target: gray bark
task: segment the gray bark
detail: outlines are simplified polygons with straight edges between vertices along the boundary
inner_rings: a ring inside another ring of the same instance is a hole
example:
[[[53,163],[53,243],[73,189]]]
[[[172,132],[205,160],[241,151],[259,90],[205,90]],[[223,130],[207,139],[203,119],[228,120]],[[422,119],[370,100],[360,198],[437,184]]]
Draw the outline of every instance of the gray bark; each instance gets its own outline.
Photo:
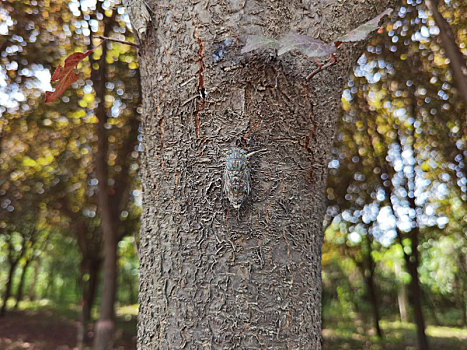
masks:
[[[146,1],[152,18],[145,36],[140,38],[140,67],[143,93],[142,156],[143,210],[140,238],[140,276],[138,349],[321,349],[321,267],[322,223],[326,202],[325,197],[326,171],[340,105],[341,93],[351,67],[361,53],[364,43],[346,45],[337,55],[340,63],[306,81],[305,77],[316,68],[310,58],[297,54],[289,54],[276,58],[273,52],[243,55],[239,53],[247,34],[260,34],[273,38],[281,37],[292,29],[329,42],[384,10],[392,1],[176,1]],[[232,208],[222,192],[223,153],[235,144],[250,152],[267,149],[250,157],[252,193],[238,211]]]

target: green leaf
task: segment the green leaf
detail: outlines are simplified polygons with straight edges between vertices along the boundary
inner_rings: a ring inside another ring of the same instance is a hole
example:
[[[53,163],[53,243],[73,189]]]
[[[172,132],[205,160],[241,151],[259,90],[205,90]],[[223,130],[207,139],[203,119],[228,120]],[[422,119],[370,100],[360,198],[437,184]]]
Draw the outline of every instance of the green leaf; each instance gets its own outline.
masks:
[[[304,54],[310,57],[318,57],[327,56],[335,52],[336,48],[334,44],[327,44],[318,39],[296,33],[297,32],[290,32],[279,40],[279,46],[278,55],[281,55],[289,51],[298,50]]]
[[[278,40],[264,37],[263,36],[255,35],[251,35],[247,37],[247,41],[244,47],[242,48],[241,53],[245,53],[256,50],[261,49],[267,49],[272,48],[277,49],[279,45],[279,44]]]
[[[345,42],[351,42],[360,41],[364,39],[372,32],[380,27],[380,22],[382,18],[390,14],[394,10],[391,8],[389,8],[371,20],[361,25],[355,29],[343,36],[337,39],[336,41]]]

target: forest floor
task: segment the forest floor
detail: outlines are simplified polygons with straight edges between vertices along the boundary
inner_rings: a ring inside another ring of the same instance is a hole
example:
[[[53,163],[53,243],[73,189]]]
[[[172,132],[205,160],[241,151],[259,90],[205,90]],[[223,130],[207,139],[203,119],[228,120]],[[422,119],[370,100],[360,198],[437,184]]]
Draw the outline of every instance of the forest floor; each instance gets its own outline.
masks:
[[[0,350],[75,350],[78,321],[76,311],[59,309],[48,307],[37,308],[31,309],[25,309],[18,311],[9,311],[0,321]],[[414,325],[409,323],[391,322],[382,321],[381,325],[385,335],[384,339],[378,339],[374,334],[354,325],[346,327],[340,325],[335,328],[324,328],[323,333],[324,342],[322,350],[416,350],[416,341]],[[449,327],[427,326],[427,332],[432,349],[455,350],[464,350],[467,343],[467,329]],[[136,348],[136,306],[119,308],[118,312],[116,343],[114,349],[123,350],[132,350]]]
[[[40,308],[29,309],[16,311],[7,311],[6,315],[0,319],[0,350],[73,350],[78,349],[76,346],[78,323],[78,313],[73,310],[58,309],[49,307]],[[123,308],[123,313],[117,311],[117,324],[116,339],[114,349],[119,350],[129,350],[136,349],[136,312],[131,308]],[[90,325],[88,334],[92,335],[92,325]]]
[[[326,328],[322,332],[324,340],[323,350],[417,350],[417,345],[415,325],[411,323],[392,322],[382,321],[381,326],[384,336],[382,339],[378,339],[374,331],[365,331],[362,327],[355,328],[355,325],[346,327]],[[465,350],[467,342],[467,329],[451,327],[445,327],[429,325],[426,330],[426,332],[431,349],[448,350]]]

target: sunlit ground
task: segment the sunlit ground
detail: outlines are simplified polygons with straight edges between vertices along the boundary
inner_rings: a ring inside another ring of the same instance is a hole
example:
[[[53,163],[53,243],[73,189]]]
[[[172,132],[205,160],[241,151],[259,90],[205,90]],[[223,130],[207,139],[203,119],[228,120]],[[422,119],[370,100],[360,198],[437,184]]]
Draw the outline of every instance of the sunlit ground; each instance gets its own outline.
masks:
[[[416,336],[415,325],[411,323],[392,322],[382,321],[381,324],[384,334],[384,338],[380,340],[373,332],[365,332],[362,328],[356,329],[354,325],[347,327],[349,328],[341,327],[338,329],[329,328],[323,329],[324,344],[323,350],[405,350],[416,350]],[[432,349],[443,350],[462,350],[466,349],[467,339],[467,329],[448,327],[428,326],[426,332],[429,338],[429,342]]]
[[[57,306],[45,299],[38,301],[20,303],[19,310],[15,311],[11,310],[14,304],[9,305],[10,308],[5,317],[0,319],[0,350],[75,350],[79,315],[79,309],[77,305],[63,306]],[[138,308],[137,304],[116,308],[117,322],[116,339],[114,349],[123,350],[136,349],[136,317]],[[94,319],[99,316],[95,312]],[[89,329],[92,333],[92,324]]]
[[[79,310],[77,306],[61,307],[55,306],[48,299],[32,302],[22,302],[18,311],[9,311],[4,319],[0,319],[0,350],[18,350],[22,349],[37,350],[69,350],[74,349],[79,316]],[[373,331],[369,331],[355,323],[347,323],[339,322],[334,329],[329,327],[323,329],[323,350],[416,350],[416,340],[415,325],[411,323],[381,321],[381,325],[384,332],[384,338],[379,340]],[[430,325],[426,329],[431,348],[437,350],[464,350],[467,343],[467,329],[435,326]],[[116,308],[117,318],[116,349],[130,350],[135,349],[136,335],[136,321],[138,305],[129,305]],[[94,314],[95,319],[98,314]],[[9,306],[13,307],[13,303]]]

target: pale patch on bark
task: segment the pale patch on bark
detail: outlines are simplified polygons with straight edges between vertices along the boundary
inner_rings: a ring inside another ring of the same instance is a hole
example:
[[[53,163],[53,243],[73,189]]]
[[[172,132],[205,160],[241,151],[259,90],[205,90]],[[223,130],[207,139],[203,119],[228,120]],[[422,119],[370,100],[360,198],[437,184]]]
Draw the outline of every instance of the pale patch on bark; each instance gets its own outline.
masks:
[[[146,32],[148,24],[151,19],[148,9],[144,0],[123,0],[123,3],[127,10],[129,14],[132,26],[134,30],[135,36],[139,39],[143,38]]]

